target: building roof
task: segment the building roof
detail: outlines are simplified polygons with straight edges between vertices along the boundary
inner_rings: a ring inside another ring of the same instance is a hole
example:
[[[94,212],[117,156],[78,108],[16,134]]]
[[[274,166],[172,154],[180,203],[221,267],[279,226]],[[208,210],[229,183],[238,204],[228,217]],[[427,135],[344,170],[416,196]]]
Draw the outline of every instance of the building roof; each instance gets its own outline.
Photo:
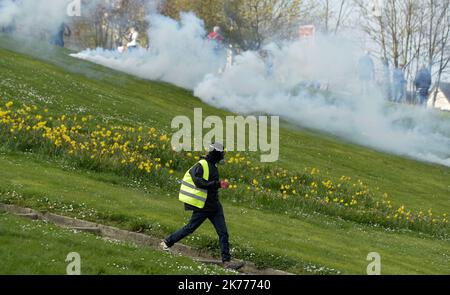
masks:
[[[450,100],[450,83],[448,82],[441,82],[439,85],[439,90],[444,93],[445,97],[449,100]]]

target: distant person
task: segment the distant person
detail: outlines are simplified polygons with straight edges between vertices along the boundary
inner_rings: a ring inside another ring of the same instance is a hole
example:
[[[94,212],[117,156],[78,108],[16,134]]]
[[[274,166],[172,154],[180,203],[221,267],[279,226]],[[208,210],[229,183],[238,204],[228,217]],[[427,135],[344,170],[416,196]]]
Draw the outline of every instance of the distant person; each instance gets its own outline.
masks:
[[[372,86],[375,76],[375,70],[374,63],[370,55],[370,51],[366,51],[365,55],[359,60],[359,78],[361,85],[362,95],[368,95]]]
[[[406,91],[406,86],[407,82],[405,78],[404,65],[400,64],[394,69],[393,74],[393,79],[394,97],[394,101],[399,103],[404,102]]]
[[[16,26],[17,22],[16,21],[17,17],[16,17],[13,12],[12,18],[8,21],[7,22],[0,25],[0,31],[1,33],[10,34],[14,33],[16,30]],[[0,10],[1,12],[3,8],[4,9],[1,4],[2,0],[0,0]],[[17,1],[18,0],[12,0],[13,3]],[[18,3],[17,4],[18,6]]]
[[[129,41],[129,43],[127,43],[127,47],[129,51],[131,51],[137,48],[138,44],[139,32],[135,29],[137,28],[132,27],[130,30],[130,34],[128,39]]]
[[[273,54],[268,50],[261,50],[260,53],[261,58],[264,62],[266,69],[266,73],[268,76],[272,76],[273,74],[274,69]]]
[[[230,44],[227,49],[227,56],[226,69],[230,69],[234,64],[235,54],[234,50],[233,45]]]
[[[1,26],[0,28],[0,32],[3,33],[10,33],[10,31],[9,26]]]
[[[382,86],[383,92],[385,96],[386,100],[392,100],[392,87],[391,76],[391,72],[388,59],[386,58],[384,58],[382,59],[383,71]]]
[[[210,33],[209,34],[207,38],[209,41],[214,42],[214,48],[216,51],[220,50],[224,41],[224,39],[221,33],[221,30],[219,26],[216,26],[212,29],[214,30]]]
[[[231,44],[227,46],[226,51],[226,61],[225,65],[219,68],[218,73],[219,74],[224,74],[225,72],[233,67],[235,60],[236,51],[235,50],[233,45]]]
[[[65,47],[65,44],[64,37],[70,37],[71,35],[71,31],[69,27],[64,23],[62,23],[57,30],[51,37],[50,40],[50,44],[60,47]]]
[[[432,83],[432,79],[431,74],[427,67],[424,64],[419,71],[417,73],[415,79],[415,83],[416,95],[418,99],[417,103],[421,105],[425,104],[428,98],[430,88]]]
[[[125,46],[121,46],[117,48],[120,53],[131,52],[137,49],[138,45],[139,32],[137,31],[135,27],[131,27],[128,35],[126,38],[128,42]]]
[[[14,22],[6,26],[2,26],[1,28],[1,32],[3,33],[10,34],[15,32],[16,28],[15,24]]]

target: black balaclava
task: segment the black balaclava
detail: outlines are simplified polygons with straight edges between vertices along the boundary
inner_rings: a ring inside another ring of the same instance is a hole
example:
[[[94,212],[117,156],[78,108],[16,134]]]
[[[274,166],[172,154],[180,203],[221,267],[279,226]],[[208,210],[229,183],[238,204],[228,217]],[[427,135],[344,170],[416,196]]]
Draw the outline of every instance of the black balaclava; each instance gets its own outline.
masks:
[[[225,154],[223,146],[221,143],[214,143],[210,145],[208,154],[205,158],[215,164],[220,163],[224,160]]]
[[[214,151],[216,150],[209,152],[206,157],[207,160],[210,161],[215,164],[220,163],[223,159],[224,161],[224,152]]]

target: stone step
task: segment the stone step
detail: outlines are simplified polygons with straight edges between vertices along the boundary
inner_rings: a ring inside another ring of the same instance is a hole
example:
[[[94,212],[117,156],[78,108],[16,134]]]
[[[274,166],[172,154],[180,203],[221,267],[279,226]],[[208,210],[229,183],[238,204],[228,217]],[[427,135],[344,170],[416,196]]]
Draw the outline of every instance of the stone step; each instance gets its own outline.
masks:
[[[31,209],[18,207],[19,206],[0,204],[0,211],[6,211],[21,216],[33,219],[41,219],[61,227],[89,233],[116,240],[128,242],[132,242],[139,245],[148,246],[159,249],[161,238],[152,237],[145,234],[128,231],[110,226],[95,223],[50,213],[40,213]],[[172,247],[173,252],[207,264],[221,264],[221,262],[212,258],[209,253],[203,251],[199,251],[183,244],[177,244]],[[290,273],[270,268],[260,269],[253,263],[249,262],[245,262],[245,265],[238,271],[244,274],[275,275],[293,275]]]
[[[27,218],[34,220],[38,220],[39,219],[39,215],[36,213],[24,213],[22,214],[17,214],[17,216]]]
[[[206,264],[211,264],[222,265],[222,261],[218,260],[208,259],[197,258],[199,259],[194,259],[195,261]]]
[[[97,235],[101,235],[102,233],[101,229],[97,227],[70,227],[70,229],[78,231],[85,232]]]

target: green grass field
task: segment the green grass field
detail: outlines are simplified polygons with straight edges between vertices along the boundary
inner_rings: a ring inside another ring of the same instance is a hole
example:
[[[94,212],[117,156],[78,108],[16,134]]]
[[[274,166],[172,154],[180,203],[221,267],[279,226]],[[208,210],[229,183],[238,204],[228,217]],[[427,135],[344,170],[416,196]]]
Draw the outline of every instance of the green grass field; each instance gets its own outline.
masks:
[[[296,217],[255,208],[226,198],[224,203],[234,254],[257,263],[298,273],[323,273],[364,274],[368,263],[365,258],[369,252],[379,252],[382,257],[382,273],[387,274],[450,274],[450,241],[423,233],[362,224],[306,210]],[[202,107],[205,116],[213,114],[223,116],[229,113],[203,104],[188,91],[163,83],[145,81],[92,64],[67,57],[67,51],[56,51],[37,59],[46,48],[37,48],[38,52],[28,52],[27,46],[19,46],[11,40],[0,38],[0,86],[1,104],[11,100],[47,108],[51,114],[90,114],[104,125],[119,124],[130,126],[147,126],[169,131],[170,123],[174,116],[185,115],[193,117],[193,107]],[[183,210],[174,193],[152,184],[143,187],[134,184],[129,178],[114,174],[74,168],[63,161],[39,155],[18,152],[4,146],[0,158],[0,201],[56,212],[113,225],[132,230],[139,230],[161,237],[181,226],[189,216]],[[332,137],[284,123],[281,131],[280,166],[290,170],[301,171],[307,167],[315,167],[330,179],[338,179],[343,175],[362,180],[371,187],[388,193],[395,204],[426,211],[429,207],[439,214],[450,212],[450,169],[389,155],[346,143]],[[217,244],[214,230],[208,224],[185,242],[193,246],[208,249],[217,255]],[[9,262],[0,269],[1,273],[27,272],[24,268],[16,271]],[[138,267],[129,272],[158,273],[158,266],[148,270]],[[9,257],[33,257],[32,251],[24,250]],[[32,273],[48,273],[46,269],[33,269]],[[128,259],[131,263],[137,258],[130,253]],[[50,268],[50,273],[59,273],[55,268]],[[2,219],[1,226],[9,223]],[[13,48],[23,53],[12,52]],[[99,272],[94,267],[91,273]]]
[[[89,275],[104,274],[158,274],[162,273],[173,274],[226,274],[226,272],[216,267],[206,266],[193,261],[189,258],[162,253],[158,251],[112,240],[99,239],[92,235],[59,228],[40,221],[32,221],[0,212],[0,248],[2,255],[2,262],[0,269],[1,274],[55,274],[64,275],[68,264],[65,260],[68,254],[74,251],[80,254],[81,262],[81,274]]]

